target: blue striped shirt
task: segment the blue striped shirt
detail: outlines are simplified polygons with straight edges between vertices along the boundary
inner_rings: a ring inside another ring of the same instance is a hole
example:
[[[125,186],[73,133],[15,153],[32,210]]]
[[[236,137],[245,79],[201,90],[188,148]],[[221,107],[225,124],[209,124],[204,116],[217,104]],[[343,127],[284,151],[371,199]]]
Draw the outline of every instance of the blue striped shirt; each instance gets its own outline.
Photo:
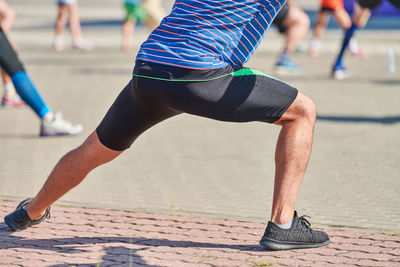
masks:
[[[274,18],[287,0],[176,0],[171,12],[151,34],[141,47],[136,59],[167,65],[195,69],[212,69],[221,68],[227,65],[242,66],[251,56],[255,51]]]

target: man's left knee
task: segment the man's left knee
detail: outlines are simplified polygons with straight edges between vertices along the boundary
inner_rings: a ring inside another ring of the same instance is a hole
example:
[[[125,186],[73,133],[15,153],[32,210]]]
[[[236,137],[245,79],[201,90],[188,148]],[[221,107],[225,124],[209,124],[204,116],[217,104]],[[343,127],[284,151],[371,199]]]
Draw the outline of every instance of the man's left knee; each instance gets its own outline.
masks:
[[[293,104],[297,105],[295,107],[296,117],[301,119],[305,119],[315,124],[317,111],[316,106],[312,99],[304,94],[300,92],[299,91],[297,98]]]

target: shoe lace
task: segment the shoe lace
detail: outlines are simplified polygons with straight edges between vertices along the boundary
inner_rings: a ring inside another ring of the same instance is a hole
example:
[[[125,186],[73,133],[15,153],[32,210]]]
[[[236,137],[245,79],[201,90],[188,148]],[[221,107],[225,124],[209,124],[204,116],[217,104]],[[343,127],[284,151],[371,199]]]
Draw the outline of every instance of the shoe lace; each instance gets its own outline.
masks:
[[[302,225],[303,227],[304,225],[304,229],[305,229],[309,232],[313,231],[312,230],[311,227],[311,223],[305,218],[311,218],[311,217],[307,215],[302,215],[304,216],[299,217],[299,220]]]

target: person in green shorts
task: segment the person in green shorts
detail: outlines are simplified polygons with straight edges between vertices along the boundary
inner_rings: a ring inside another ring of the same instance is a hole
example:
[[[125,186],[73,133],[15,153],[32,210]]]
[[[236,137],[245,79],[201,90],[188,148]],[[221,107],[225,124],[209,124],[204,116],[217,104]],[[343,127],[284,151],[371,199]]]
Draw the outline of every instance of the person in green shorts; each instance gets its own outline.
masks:
[[[125,52],[129,52],[132,48],[132,39],[135,28],[137,22],[142,22],[144,21],[146,17],[146,13],[142,7],[141,4],[142,0],[125,0],[124,2],[124,6],[126,11],[126,15],[123,23],[122,30],[122,50]]]

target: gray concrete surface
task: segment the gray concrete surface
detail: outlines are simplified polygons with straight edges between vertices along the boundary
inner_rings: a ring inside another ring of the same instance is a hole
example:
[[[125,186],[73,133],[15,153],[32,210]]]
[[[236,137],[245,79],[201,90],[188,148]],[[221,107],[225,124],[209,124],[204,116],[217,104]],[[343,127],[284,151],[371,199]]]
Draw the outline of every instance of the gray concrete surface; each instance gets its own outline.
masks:
[[[359,44],[369,55],[368,59],[347,58],[347,63],[353,75],[351,79],[340,82],[329,79],[329,70],[340,40],[339,32],[329,32],[324,40],[321,58],[311,58],[306,55],[296,55],[295,60],[305,66],[305,74],[298,76],[280,78],[311,96],[317,104],[319,117],[316,128],[312,158],[298,197],[297,209],[300,213],[312,216],[311,222],[336,228],[344,227],[379,232],[400,232],[400,165],[400,104],[400,84],[399,71],[393,75],[386,74],[386,51],[392,47],[397,57],[397,69],[400,70],[400,38],[398,32],[368,32],[358,33]],[[115,161],[92,172],[84,182],[61,199],[59,203],[83,206],[189,214],[261,222],[268,220],[271,204],[274,170],[274,149],[279,127],[260,123],[236,124],[223,123],[186,115],[181,115],[156,126],[139,138],[132,148]],[[62,110],[67,119],[85,124],[85,133],[79,137],[44,139],[37,138],[39,122],[28,108],[17,110],[0,110],[0,199],[18,200],[35,194],[59,158],[65,153],[81,143],[89,133],[93,131],[123,86],[129,81],[135,55],[120,53],[120,28],[111,23],[123,16],[120,6],[110,1],[100,1],[94,6],[82,0],[81,12],[85,36],[96,43],[96,47],[90,54],[69,50],[58,53],[51,50],[52,32],[55,8],[51,1],[12,1],[17,14],[17,20],[11,36],[18,42],[20,56],[46,100],[54,110]],[[275,31],[270,31],[261,45],[260,49],[248,65],[273,75],[273,64],[283,40]],[[136,49],[146,36],[146,29],[139,28],[134,42]]]

